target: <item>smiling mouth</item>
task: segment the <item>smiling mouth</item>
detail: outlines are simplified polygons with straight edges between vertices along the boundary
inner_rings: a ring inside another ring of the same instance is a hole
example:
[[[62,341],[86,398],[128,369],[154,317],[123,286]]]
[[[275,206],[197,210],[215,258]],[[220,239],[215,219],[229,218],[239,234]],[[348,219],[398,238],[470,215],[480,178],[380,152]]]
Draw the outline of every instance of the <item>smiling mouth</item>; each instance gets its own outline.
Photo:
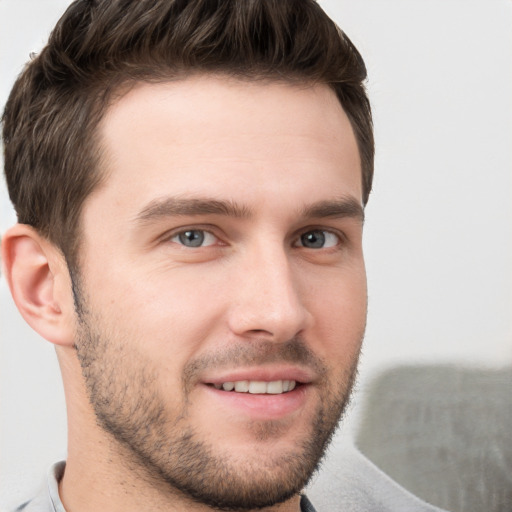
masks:
[[[225,391],[237,393],[262,394],[269,394],[276,395],[289,392],[296,388],[296,386],[301,384],[293,380],[281,380],[265,382],[267,381],[255,381],[243,380],[241,381],[219,383],[209,384],[215,388],[215,389]]]

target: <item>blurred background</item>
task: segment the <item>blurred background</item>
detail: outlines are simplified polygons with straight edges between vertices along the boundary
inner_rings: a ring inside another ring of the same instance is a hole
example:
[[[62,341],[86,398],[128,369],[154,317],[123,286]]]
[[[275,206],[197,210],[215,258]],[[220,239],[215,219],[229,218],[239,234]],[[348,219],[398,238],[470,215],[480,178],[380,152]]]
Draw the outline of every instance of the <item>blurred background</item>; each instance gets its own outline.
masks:
[[[369,295],[368,325],[356,395],[332,450],[361,431],[361,415],[372,383],[391,368],[404,365],[502,370],[512,363],[512,1],[508,0],[320,0],[320,4],[356,44],[366,61],[369,75],[368,88],[373,107],[377,150],[374,188],[367,210],[365,242]],[[29,329],[13,306],[4,278],[0,280],[0,508],[9,508],[29,498],[41,484],[48,466],[66,455],[65,407],[59,369],[52,346]],[[14,81],[32,51],[37,53],[68,4],[69,0],[0,0],[0,101],[2,109]],[[0,187],[0,233],[16,222],[3,181]]]

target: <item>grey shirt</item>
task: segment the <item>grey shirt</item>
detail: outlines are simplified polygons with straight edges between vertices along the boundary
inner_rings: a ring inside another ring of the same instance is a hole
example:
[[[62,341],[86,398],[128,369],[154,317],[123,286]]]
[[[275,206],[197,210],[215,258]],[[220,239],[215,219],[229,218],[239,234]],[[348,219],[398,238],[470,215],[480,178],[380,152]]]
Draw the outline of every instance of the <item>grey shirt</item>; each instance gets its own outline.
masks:
[[[383,473],[354,448],[344,448],[342,457],[338,460],[328,459],[322,467],[322,473],[308,488],[308,495],[313,497],[319,512],[442,512],[441,510],[420,500],[402,488]],[[61,461],[52,466],[48,473],[47,484],[38,496],[17,508],[15,512],[66,512],[59,497],[58,484],[64,472],[65,462]],[[316,510],[304,494],[301,498],[301,512],[316,512]]]

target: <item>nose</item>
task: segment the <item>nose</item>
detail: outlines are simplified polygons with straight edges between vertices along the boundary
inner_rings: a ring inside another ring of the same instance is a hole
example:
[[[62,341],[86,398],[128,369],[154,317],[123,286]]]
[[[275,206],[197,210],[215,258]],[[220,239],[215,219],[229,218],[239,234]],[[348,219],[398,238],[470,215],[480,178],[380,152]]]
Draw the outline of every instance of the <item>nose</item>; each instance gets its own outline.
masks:
[[[237,273],[232,287],[234,295],[229,314],[229,326],[232,332],[241,337],[248,338],[262,338],[278,342],[285,342],[296,336],[312,324],[312,316],[305,305],[300,284],[300,276],[285,249],[281,247],[277,250],[267,249],[256,251],[238,268],[242,271]]]

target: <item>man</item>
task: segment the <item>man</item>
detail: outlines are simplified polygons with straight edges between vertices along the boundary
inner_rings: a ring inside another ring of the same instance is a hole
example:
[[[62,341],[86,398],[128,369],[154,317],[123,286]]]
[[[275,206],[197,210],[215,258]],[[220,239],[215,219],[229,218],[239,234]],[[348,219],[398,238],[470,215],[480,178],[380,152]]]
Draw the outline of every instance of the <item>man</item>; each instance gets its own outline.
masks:
[[[56,346],[65,388],[69,422],[67,462],[52,467],[46,492],[17,509],[26,511],[161,510],[314,510],[302,491],[317,466],[349,400],[366,320],[366,285],[362,246],[362,226],[373,175],[373,140],[370,110],[363,83],[366,77],[365,65],[356,49],[313,1],[99,1],[75,1],[59,22],[42,53],[27,66],[15,85],[4,112],[5,173],[19,222],[5,234],[2,246],[5,273],[15,302],[28,324]],[[384,480],[375,495],[375,484],[360,478],[361,490],[353,489],[356,502],[339,504],[342,510],[392,510],[388,496],[396,498],[394,510],[433,510]]]

